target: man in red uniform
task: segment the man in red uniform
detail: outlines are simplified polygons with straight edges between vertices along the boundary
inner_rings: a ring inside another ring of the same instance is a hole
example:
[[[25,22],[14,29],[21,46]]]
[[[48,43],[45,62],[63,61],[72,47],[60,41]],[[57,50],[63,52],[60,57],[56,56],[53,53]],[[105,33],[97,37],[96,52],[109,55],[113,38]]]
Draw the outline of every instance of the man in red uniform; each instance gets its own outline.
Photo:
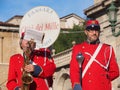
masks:
[[[98,21],[96,20],[88,20],[86,23],[86,28],[85,33],[87,37],[87,40],[84,42],[80,44],[75,45],[73,48],[72,54],[72,58],[70,64],[70,76],[72,84],[73,90],[81,90],[81,86],[82,88],[82,90],[111,90],[111,82],[119,76],[119,69],[116,60],[115,54],[112,46],[108,45],[109,44],[101,43],[99,40],[100,30],[100,26]],[[83,59],[84,60],[80,62],[82,63],[79,65],[77,58],[78,54],[82,56],[79,56],[80,61],[81,60]],[[80,74],[80,68],[82,68],[82,74]],[[81,57],[82,59],[80,59]],[[78,66],[82,66],[80,67]],[[81,79],[83,80],[80,80]]]
[[[22,79],[21,81],[23,70],[27,72],[31,73],[31,74],[33,77],[33,81],[29,86],[29,90],[49,90],[49,86],[52,82],[52,78],[51,78],[56,68],[55,64],[54,63],[53,59],[50,54],[50,51],[47,49],[41,49],[39,50],[33,50],[31,55],[30,56],[30,60],[31,58],[30,64],[25,66],[26,67],[22,67],[24,66],[24,59],[23,55],[19,54],[16,54],[10,57],[10,62],[9,66],[8,79],[6,86],[7,86],[8,90],[21,90],[21,88],[23,84]],[[24,34],[23,36],[22,34],[22,37],[20,41],[20,46],[22,49],[24,53],[26,51],[26,47],[28,47],[28,41],[23,39]]]

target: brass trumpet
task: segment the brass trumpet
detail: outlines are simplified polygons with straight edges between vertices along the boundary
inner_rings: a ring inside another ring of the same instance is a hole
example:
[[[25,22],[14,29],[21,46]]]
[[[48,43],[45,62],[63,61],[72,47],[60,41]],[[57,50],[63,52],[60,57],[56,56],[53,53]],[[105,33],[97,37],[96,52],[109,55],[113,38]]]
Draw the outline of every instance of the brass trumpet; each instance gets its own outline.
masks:
[[[27,47],[25,52],[23,53],[24,61],[24,66],[30,64],[30,56],[35,47],[35,43],[33,39],[29,40],[31,41],[28,41],[28,47]],[[23,70],[22,78],[22,82],[23,86],[22,84],[22,90],[29,90],[29,86],[33,81],[33,76],[31,75],[32,74]]]

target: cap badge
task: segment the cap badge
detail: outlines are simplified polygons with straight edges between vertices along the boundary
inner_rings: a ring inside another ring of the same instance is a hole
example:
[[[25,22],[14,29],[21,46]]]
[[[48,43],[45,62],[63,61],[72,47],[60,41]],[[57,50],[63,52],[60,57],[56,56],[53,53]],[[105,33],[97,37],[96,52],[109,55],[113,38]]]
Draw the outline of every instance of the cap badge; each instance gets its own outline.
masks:
[[[94,27],[94,25],[91,26]]]

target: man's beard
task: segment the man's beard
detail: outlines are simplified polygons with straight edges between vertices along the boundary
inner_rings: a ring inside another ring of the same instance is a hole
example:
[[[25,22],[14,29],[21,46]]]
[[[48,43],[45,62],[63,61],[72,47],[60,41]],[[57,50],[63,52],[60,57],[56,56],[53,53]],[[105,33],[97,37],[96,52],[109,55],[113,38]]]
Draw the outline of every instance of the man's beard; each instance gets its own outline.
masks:
[[[95,39],[95,40],[88,38],[87,41],[89,44],[95,44],[100,43],[100,42],[99,38]],[[97,36],[96,35],[96,37],[97,37]]]

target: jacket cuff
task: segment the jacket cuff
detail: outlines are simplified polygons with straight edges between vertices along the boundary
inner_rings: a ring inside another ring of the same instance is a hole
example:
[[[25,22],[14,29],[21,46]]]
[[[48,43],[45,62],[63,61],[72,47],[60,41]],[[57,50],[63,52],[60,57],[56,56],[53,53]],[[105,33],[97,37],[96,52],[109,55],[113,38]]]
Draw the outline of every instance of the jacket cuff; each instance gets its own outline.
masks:
[[[17,88],[16,86],[14,90],[19,90],[20,87],[17,86]]]
[[[34,72],[31,74],[35,77],[40,76],[38,75],[42,72],[42,68],[40,66],[36,65],[34,65]]]

